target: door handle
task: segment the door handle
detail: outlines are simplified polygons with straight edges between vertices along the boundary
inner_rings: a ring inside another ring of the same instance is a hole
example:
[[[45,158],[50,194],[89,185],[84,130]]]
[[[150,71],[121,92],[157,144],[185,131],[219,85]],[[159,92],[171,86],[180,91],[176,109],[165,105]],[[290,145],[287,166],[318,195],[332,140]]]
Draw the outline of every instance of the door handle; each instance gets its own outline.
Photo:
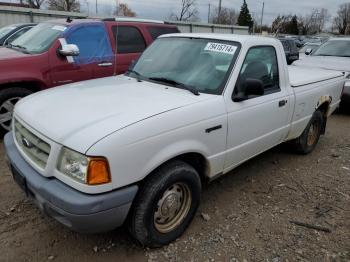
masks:
[[[219,126],[216,126],[209,128],[205,130],[206,133],[210,133],[214,131],[222,128],[222,125],[217,125]]]
[[[99,64],[98,65],[98,66],[103,67],[108,67],[113,65],[113,63],[109,62],[103,62]]]
[[[279,102],[279,107],[282,107],[286,105],[288,101],[286,100],[282,100],[280,101]]]

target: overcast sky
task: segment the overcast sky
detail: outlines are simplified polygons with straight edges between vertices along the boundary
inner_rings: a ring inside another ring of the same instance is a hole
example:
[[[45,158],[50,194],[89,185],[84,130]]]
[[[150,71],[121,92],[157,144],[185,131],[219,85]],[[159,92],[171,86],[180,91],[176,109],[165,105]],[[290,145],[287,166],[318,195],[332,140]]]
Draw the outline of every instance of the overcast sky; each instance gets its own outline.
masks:
[[[270,24],[278,14],[293,14],[302,15],[310,12],[314,8],[324,8],[328,9],[331,15],[335,15],[339,5],[343,3],[350,2],[350,0],[280,0],[265,0],[265,8],[264,23]],[[179,12],[181,0],[118,0],[121,2],[126,3],[137,13],[138,17],[153,19],[166,19],[172,11]],[[197,4],[200,14],[200,18],[203,22],[207,22],[208,12],[208,7],[209,3],[213,6],[217,6],[219,1],[220,0],[197,0]],[[260,17],[263,0],[247,0],[248,7],[252,13],[257,13]],[[115,9],[116,1],[110,0],[96,0],[102,5],[99,12],[113,12],[110,10]],[[222,0],[222,5],[226,7],[235,8],[238,12],[242,4],[243,0]],[[89,1],[89,8],[92,15],[95,11],[95,0],[83,0],[85,1]]]
[[[116,2],[122,3],[126,3],[136,12],[138,17],[143,18],[164,20],[169,17],[169,16],[172,11],[176,13],[180,12],[181,0],[79,0],[81,3],[81,8],[83,12],[89,12],[90,15],[95,15],[95,3],[98,2],[98,15],[103,15],[112,16],[116,6]],[[260,17],[263,2],[265,2],[264,24],[271,24],[275,17],[281,14],[292,14],[303,15],[309,13],[314,9],[327,8],[332,16],[336,15],[336,13],[340,4],[350,2],[350,0],[246,0],[251,13]],[[219,0],[197,0],[197,5],[200,15],[201,22],[207,22],[208,12],[208,5],[211,4],[212,8],[218,6]],[[242,4],[243,0],[222,0],[222,6],[225,7],[233,8],[239,11]],[[17,2],[20,0],[0,0],[0,1],[11,2]]]

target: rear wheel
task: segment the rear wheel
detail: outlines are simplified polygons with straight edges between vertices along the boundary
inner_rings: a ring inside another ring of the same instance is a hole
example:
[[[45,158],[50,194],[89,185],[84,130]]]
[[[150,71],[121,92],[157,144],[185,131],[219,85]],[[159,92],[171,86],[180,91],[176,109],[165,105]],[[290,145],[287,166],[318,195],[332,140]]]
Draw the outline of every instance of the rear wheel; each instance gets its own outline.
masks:
[[[294,143],[295,150],[299,153],[303,154],[307,154],[313,151],[316,146],[318,142],[323,129],[324,122],[325,120],[322,113],[320,111],[316,111],[313,115],[310,121],[304,131],[300,137],[293,141]]]
[[[129,218],[129,228],[130,232],[143,246],[154,247],[159,247],[167,244],[177,239],[185,230],[192,220],[198,207],[200,202],[201,186],[201,180],[196,170],[191,166],[181,161],[172,161],[162,166],[149,177],[142,186],[134,202],[134,205]]]
[[[29,90],[24,88],[20,88],[14,87],[15,88],[10,88],[4,89],[0,91],[0,135],[3,136],[6,132],[10,131],[11,127],[12,117],[15,104],[21,99],[26,96],[31,94],[32,92]]]

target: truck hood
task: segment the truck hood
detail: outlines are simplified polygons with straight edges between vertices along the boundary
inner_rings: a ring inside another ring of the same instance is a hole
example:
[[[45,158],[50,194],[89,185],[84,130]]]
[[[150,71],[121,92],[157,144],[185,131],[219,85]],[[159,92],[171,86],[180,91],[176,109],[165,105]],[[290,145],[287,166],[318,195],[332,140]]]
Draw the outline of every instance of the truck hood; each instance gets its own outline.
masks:
[[[344,57],[319,56],[308,56],[300,60],[294,62],[293,65],[312,67],[316,67],[326,69],[339,71],[350,72],[350,58]]]
[[[159,114],[197,102],[212,96],[203,94],[196,96],[186,90],[178,89],[144,81],[139,83],[136,79],[123,76],[118,76],[76,83],[55,88],[32,95],[21,100],[15,107],[15,116],[37,131],[51,140],[85,154],[93,144],[112,133],[138,122]]]
[[[1,47],[0,50],[0,61],[3,60],[7,60],[16,58],[20,58],[30,56],[29,54],[25,54],[21,52],[17,51],[16,50],[4,47]]]

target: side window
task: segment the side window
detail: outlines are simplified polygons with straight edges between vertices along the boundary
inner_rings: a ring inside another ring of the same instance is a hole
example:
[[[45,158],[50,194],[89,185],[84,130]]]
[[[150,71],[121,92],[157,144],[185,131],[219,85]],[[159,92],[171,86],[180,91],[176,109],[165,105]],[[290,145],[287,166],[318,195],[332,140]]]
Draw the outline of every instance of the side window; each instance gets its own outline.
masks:
[[[113,29],[114,36],[117,40],[117,53],[121,54],[134,53],[140,53],[144,51],[146,47],[146,44],[144,39],[141,33],[136,27],[128,26],[114,26]]]
[[[279,79],[278,62],[276,52],[274,47],[270,46],[261,46],[257,47],[254,47],[249,50],[247,54],[239,75],[236,85],[234,93],[237,94],[244,89],[245,84],[247,79],[254,79],[262,81],[264,88],[264,95],[267,95],[276,92],[280,91],[279,83]]]
[[[106,57],[114,55],[113,54],[109,39],[105,29],[103,25],[87,25],[79,27],[70,33],[68,31],[68,35],[66,38],[67,44],[74,44],[78,46],[80,53],[78,57],[74,57],[74,61],[78,63],[87,64],[89,63],[100,62],[106,59]]]
[[[153,40],[154,40],[159,37],[159,36],[164,34],[179,33],[179,30],[175,27],[148,27],[148,30]]]
[[[20,36],[26,32],[33,27],[26,27],[24,28],[23,28],[12,35],[8,38],[7,37],[6,42],[5,44],[9,44],[11,43]]]

